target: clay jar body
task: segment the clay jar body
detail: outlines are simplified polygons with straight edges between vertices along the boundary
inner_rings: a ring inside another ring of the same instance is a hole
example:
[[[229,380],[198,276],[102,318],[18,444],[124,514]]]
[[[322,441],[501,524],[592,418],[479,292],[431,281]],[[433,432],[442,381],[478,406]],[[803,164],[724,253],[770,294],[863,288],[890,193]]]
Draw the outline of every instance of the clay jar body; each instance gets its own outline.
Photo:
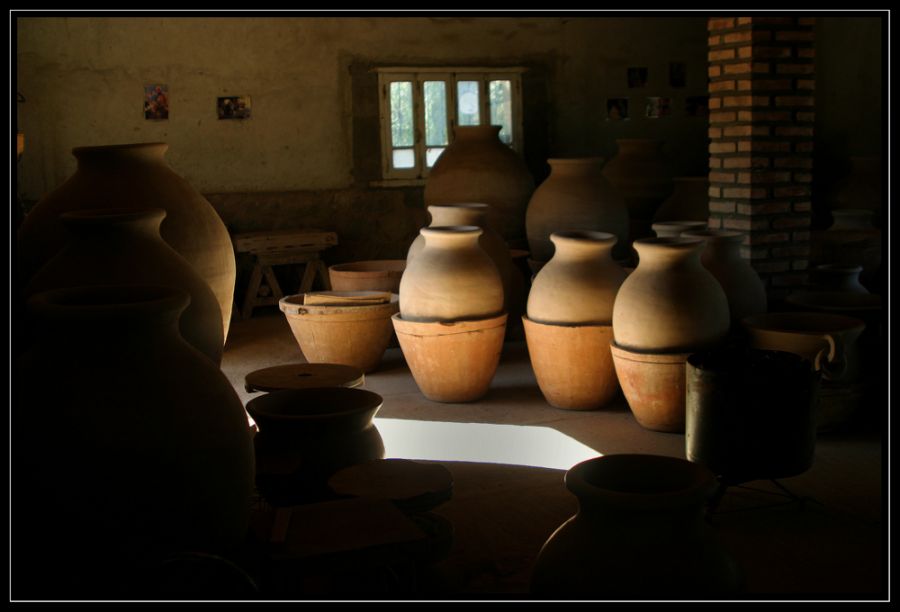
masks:
[[[476,320],[496,317],[503,312],[504,299],[502,281],[496,266],[479,244],[482,229],[474,226],[424,227],[419,231],[425,240],[425,245],[421,252],[407,265],[400,283],[400,314],[403,320],[420,322]]]
[[[500,275],[504,292],[504,309],[508,311],[514,303],[521,303],[524,289],[522,276],[514,267],[509,249],[501,236],[488,225],[487,218],[490,206],[479,203],[466,203],[462,204],[431,205],[427,208],[432,217],[430,227],[477,226],[483,230],[478,242],[479,246],[484,250],[494,263]],[[426,239],[420,234],[413,242],[407,254],[407,265],[423,250]]]
[[[842,266],[827,264],[816,266],[809,271],[809,285],[812,290],[819,291],[839,292],[863,294],[869,294],[868,290],[861,284],[859,278],[862,271],[862,266]]]
[[[182,551],[224,554],[240,544],[246,536],[253,488],[254,462],[247,416],[233,387],[221,371],[182,339],[176,321],[190,300],[186,292],[168,287],[134,285],[61,289],[34,295],[28,303],[41,324],[42,338],[21,360],[21,378],[12,412],[14,498],[23,503],[13,508],[17,530],[24,536],[16,566],[25,585],[35,578],[42,597],[60,595],[66,598],[121,597],[123,589],[163,556]]]
[[[524,240],[525,236],[525,215],[529,200],[534,190],[534,180],[522,157],[499,139],[500,126],[485,125],[481,126],[454,126],[454,140],[440,156],[428,176],[424,191],[425,205],[452,204],[463,202],[477,202],[490,204],[489,222],[507,242]]]
[[[681,234],[687,238],[699,238],[705,240],[706,246],[701,255],[701,263],[720,283],[728,300],[732,324],[738,324],[745,316],[766,312],[767,308],[767,297],[764,285],[759,276],[749,263],[740,256],[740,247],[744,234],[735,231],[707,229],[709,230],[688,231]]]
[[[709,182],[708,177],[674,177],[673,182],[673,192],[661,205],[653,217],[653,222],[659,222],[680,220],[703,221],[705,225],[709,217]]]
[[[673,353],[691,351],[712,346],[724,338],[729,331],[729,308],[726,296],[718,281],[699,261],[704,242],[695,238],[648,238],[635,241],[634,246],[640,257],[639,265],[626,279],[621,286],[614,304],[612,321],[615,341],[619,346],[632,351],[661,353],[668,352]]]
[[[536,261],[548,261],[553,255],[553,247],[550,242],[550,235],[555,232],[573,230],[589,230],[613,233],[617,238],[623,256],[628,235],[628,211],[623,197],[601,173],[603,158],[575,158],[571,159],[548,159],[552,174],[535,190],[530,200],[526,217],[528,240],[532,258]]]
[[[191,302],[179,319],[180,334],[190,344],[205,354],[218,366],[221,361],[224,341],[219,303],[209,286],[187,261],[161,239],[159,228],[166,214],[164,209],[109,209],[72,211],[62,215],[61,222],[72,235],[72,240],[32,278],[25,290],[26,297],[45,290],[77,286],[151,284],[169,285],[187,290]]]
[[[562,231],[553,233],[550,238],[556,249],[552,258],[536,275],[528,298],[527,313],[531,320],[548,324],[610,324],[616,294],[627,276],[626,271],[613,260],[611,254],[617,239],[612,233],[581,231]]]
[[[608,455],[579,463],[566,473],[565,485],[578,499],[578,512],[551,535],[538,555],[531,586],[533,593],[548,597],[583,598],[705,597],[736,592],[740,585],[740,573],[734,561],[716,541],[703,519],[704,506],[716,489],[715,477],[706,467],[676,458],[651,455]]]
[[[65,245],[67,235],[59,219],[61,213],[74,210],[125,207],[139,209],[158,207],[165,208],[167,215],[160,228],[162,238],[192,265],[198,274],[209,284],[219,303],[224,339],[227,335],[231,316],[236,269],[233,248],[228,230],[211,204],[185,180],[172,171],[163,157],[169,145],[163,143],[139,143],[133,144],[74,148],[73,153],[78,161],[78,168],[75,174],[36,204],[26,217],[18,232],[17,249],[24,283]]]

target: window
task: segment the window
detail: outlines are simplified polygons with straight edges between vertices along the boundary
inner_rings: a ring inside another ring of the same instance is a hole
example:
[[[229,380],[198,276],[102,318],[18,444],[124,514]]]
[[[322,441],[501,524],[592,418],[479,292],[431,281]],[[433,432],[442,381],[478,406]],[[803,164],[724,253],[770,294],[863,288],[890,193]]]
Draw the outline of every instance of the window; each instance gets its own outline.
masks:
[[[521,76],[524,68],[378,68],[381,129],[382,176],[393,184],[416,184],[422,182],[452,139],[454,125],[501,125],[500,140],[520,152],[522,148]]]

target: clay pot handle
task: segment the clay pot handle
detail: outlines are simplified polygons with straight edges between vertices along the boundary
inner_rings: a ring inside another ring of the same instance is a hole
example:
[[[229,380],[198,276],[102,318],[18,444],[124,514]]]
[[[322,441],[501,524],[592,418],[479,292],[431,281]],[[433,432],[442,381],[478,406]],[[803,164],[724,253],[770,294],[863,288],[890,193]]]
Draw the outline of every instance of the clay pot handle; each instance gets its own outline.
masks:
[[[839,336],[831,334],[824,334],[823,337],[829,346],[820,350],[815,357],[814,364],[816,370],[821,370],[825,380],[836,380],[841,378],[847,372],[847,362],[844,356],[844,350]]]

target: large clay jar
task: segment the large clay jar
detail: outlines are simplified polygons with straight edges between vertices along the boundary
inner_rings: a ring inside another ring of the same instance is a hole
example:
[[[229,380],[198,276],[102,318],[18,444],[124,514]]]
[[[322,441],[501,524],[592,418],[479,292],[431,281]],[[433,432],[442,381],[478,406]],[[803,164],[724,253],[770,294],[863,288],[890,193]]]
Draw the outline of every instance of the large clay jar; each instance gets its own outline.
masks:
[[[673,192],[660,206],[653,218],[654,222],[681,220],[701,221],[706,222],[709,217],[709,181],[707,176],[701,177],[674,177],[673,182]]]
[[[533,572],[531,591],[537,596],[568,599],[659,598],[709,598],[737,593],[741,585],[740,572],[735,562],[721,546],[703,519],[706,502],[716,493],[717,483],[713,473],[704,466],[673,457],[622,454],[604,456],[582,462],[567,471],[565,478],[566,488],[578,498],[578,512],[554,532],[541,549]]]
[[[504,309],[510,311],[524,300],[524,285],[521,273],[514,267],[510,250],[501,236],[489,226],[487,218],[491,206],[481,203],[462,203],[458,204],[434,205],[427,207],[432,219],[429,227],[476,226],[483,229],[478,241],[479,245],[488,255],[497,267],[504,288]],[[406,260],[407,265],[424,249],[425,239],[420,233],[413,242],[408,251]]]
[[[33,277],[25,289],[26,296],[50,289],[79,286],[149,284],[167,285],[184,289],[190,294],[190,303],[179,319],[179,331],[185,340],[206,355],[218,366],[221,361],[224,341],[219,303],[209,286],[186,260],[161,239],[159,227],[166,214],[165,209],[107,209],[71,211],[62,215],[61,221],[72,237],[69,243]]]
[[[587,231],[559,231],[553,233],[550,238],[556,249],[552,258],[535,276],[528,298],[527,311],[530,320],[547,324],[611,324],[614,301],[619,288],[627,276],[627,272],[612,259],[612,251],[618,237],[610,233]]]
[[[624,197],[631,222],[630,241],[651,235],[650,226],[655,213],[665,199],[672,193],[674,186],[674,171],[661,152],[662,141],[649,139],[617,139],[618,152],[604,167],[603,174]]]
[[[427,178],[424,190],[425,205],[450,204],[465,202],[482,202],[490,205],[489,224],[496,229],[507,242],[523,242],[525,237],[525,215],[529,200],[534,190],[534,180],[522,157],[498,138],[501,126],[484,125],[480,126],[454,126],[454,141],[441,154]]]
[[[135,285],[60,289],[35,295],[28,301],[43,332],[37,344],[22,357],[12,416],[12,463],[15,578],[24,598],[118,598],[129,595],[126,586],[167,555],[186,551],[219,554],[233,553],[247,535],[253,490],[254,460],[247,416],[233,387],[221,371],[180,337],[177,319],[189,303],[187,292],[171,287]]]
[[[656,353],[674,353],[692,351],[713,346],[724,338],[729,330],[729,307],[727,298],[719,282],[701,263],[700,256],[705,242],[697,238],[646,238],[635,241],[634,246],[640,257],[639,265],[621,285],[614,304],[612,323],[616,345],[629,350]]]
[[[705,241],[706,246],[701,255],[701,263],[719,282],[727,297],[732,324],[738,324],[745,316],[766,312],[767,308],[767,297],[764,284],[749,262],[741,257],[740,248],[745,234],[735,231],[707,229],[683,232],[684,237],[699,238]]]
[[[528,241],[532,259],[536,261],[548,261],[553,255],[553,248],[549,237],[553,232],[572,230],[589,230],[613,233],[618,239],[619,256],[627,254],[626,242],[628,237],[628,212],[623,197],[601,173],[603,158],[575,158],[571,159],[548,159],[551,170],[549,177],[536,189],[529,202],[526,218]]]
[[[158,207],[165,209],[167,215],[160,228],[162,238],[191,264],[200,276],[209,284],[219,303],[223,327],[223,339],[227,336],[231,316],[236,269],[233,249],[228,230],[211,204],[185,180],[172,171],[163,157],[169,146],[165,143],[139,143],[122,145],[79,147],[72,150],[79,163],[76,173],[37,203],[27,216],[18,232],[17,248],[23,284],[65,245],[67,235],[59,219],[60,214],[71,210],[125,207],[139,209]]]
[[[393,293],[398,293],[400,280],[406,264],[404,259],[396,260],[369,260],[333,265],[328,268],[331,289],[335,291],[381,291]]]
[[[401,279],[399,299],[400,314],[403,320],[420,322],[476,320],[497,317],[503,312],[504,298],[502,281],[496,266],[478,242],[484,230],[475,226],[454,226],[450,227],[427,227],[419,230],[425,241],[424,248],[407,266]]]

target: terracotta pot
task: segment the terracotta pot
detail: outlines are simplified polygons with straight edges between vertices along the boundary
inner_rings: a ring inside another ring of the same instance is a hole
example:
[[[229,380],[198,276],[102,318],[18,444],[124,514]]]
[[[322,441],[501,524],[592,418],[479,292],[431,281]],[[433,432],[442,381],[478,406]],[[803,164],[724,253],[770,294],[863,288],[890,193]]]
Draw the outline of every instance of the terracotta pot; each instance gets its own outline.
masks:
[[[661,152],[662,141],[649,139],[617,139],[618,152],[604,167],[603,174],[618,191],[624,196],[631,223],[630,241],[650,235],[650,225],[655,213],[665,199],[672,194],[674,187],[674,171]]]
[[[501,236],[491,228],[487,221],[490,206],[478,203],[431,205],[428,210],[432,218],[429,227],[474,226],[481,228],[482,233],[478,241],[479,246],[485,251],[494,263],[500,275],[504,292],[504,310],[512,313],[517,306],[521,310],[524,299],[524,285],[521,276],[514,266],[510,250]],[[421,252],[425,245],[425,238],[420,234],[413,242],[407,254],[406,265]]]
[[[809,288],[814,291],[841,292],[865,294],[870,293],[860,282],[860,274],[863,270],[862,266],[845,266],[825,264],[812,267],[809,272]]]
[[[608,325],[563,325],[545,324],[523,317],[527,345],[531,363],[540,389],[548,403],[557,408],[580,410],[590,410],[599,408],[610,402],[617,394],[619,387],[609,348],[613,329]]]
[[[284,314],[306,360],[311,363],[330,363],[352,366],[369,373],[377,368],[391,339],[392,329],[390,317],[399,311],[399,296],[392,293],[390,303],[367,305],[304,305],[304,294],[283,297],[279,302],[279,308]],[[316,295],[363,295],[367,292],[316,292]]]
[[[534,191],[529,203],[526,218],[529,246],[533,259],[540,261],[549,261],[554,251],[550,239],[551,233],[574,230],[600,231],[614,234],[618,240],[620,257],[626,253],[629,223],[628,212],[623,197],[601,173],[603,158],[574,158],[570,159],[548,159],[551,170],[549,177]]]
[[[547,324],[585,324],[608,325],[612,322],[613,303],[620,286],[627,276],[626,271],[612,259],[612,250],[618,239],[613,234],[588,231],[553,232],[551,239],[556,248],[553,258],[536,274],[528,297],[527,310],[528,317],[534,321]]]
[[[73,155],[78,159],[78,168],[75,174],[36,204],[18,230],[17,247],[22,282],[26,282],[65,245],[67,236],[59,218],[60,214],[74,210],[123,207],[141,209],[160,207],[166,210],[167,215],[160,228],[162,238],[192,265],[200,276],[209,284],[219,303],[223,327],[223,338],[227,338],[231,316],[236,271],[233,247],[228,230],[211,204],[185,180],[172,171],[163,157],[169,146],[165,143],[139,143],[133,144],[74,148]]]
[[[401,280],[400,291],[400,311],[404,320],[420,322],[474,320],[495,317],[503,312],[504,298],[502,280],[496,266],[479,244],[479,238],[483,232],[481,228],[475,226],[423,227],[419,233],[425,238],[425,245],[421,252],[408,264]]]
[[[186,290],[190,296],[190,303],[179,319],[180,334],[187,342],[210,358],[218,366],[221,361],[224,341],[219,303],[209,286],[187,261],[162,240],[158,229],[166,214],[164,209],[109,209],[71,211],[61,216],[61,222],[72,238],[63,249],[32,277],[25,289],[26,297],[45,290],[78,286],[150,284],[168,285]]]
[[[681,235],[688,238],[699,238],[705,241],[706,245],[701,255],[701,263],[719,282],[728,300],[730,316],[733,324],[737,324],[746,316],[766,312],[768,305],[767,296],[764,284],[749,262],[741,256],[740,249],[744,235],[740,232],[725,230],[704,229],[687,231]]]
[[[672,220],[673,221],[654,222],[651,227],[657,237],[662,238],[680,237],[683,232],[694,230],[702,230],[708,226],[706,221]]]
[[[190,299],[185,291],[168,287],[134,285],[61,289],[34,295],[28,304],[41,324],[39,342],[21,359],[17,392],[12,409],[12,471],[16,504],[13,509],[17,532],[29,534],[24,540],[14,539],[13,557],[22,585],[35,586],[40,597],[68,599],[122,597],[122,587],[166,555],[183,551],[222,554],[243,543],[247,533],[253,488],[254,462],[247,416],[234,388],[220,370],[181,338],[176,321]]]
[[[772,313],[750,316],[741,321],[749,334],[751,343],[754,348],[792,352],[808,359],[827,381],[846,384],[856,382],[861,375],[856,341],[865,328],[864,321],[843,315],[810,312],[795,312],[791,313]]]
[[[328,268],[332,291],[383,291],[393,293],[399,293],[399,286],[401,277],[406,266],[406,260],[371,260],[333,265]]]
[[[617,378],[627,402],[635,418],[642,427],[655,431],[683,433],[685,428],[685,362],[691,353],[641,353],[627,350],[613,342],[610,346]]]
[[[554,532],[541,549],[533,573],[531,591],[543,597],[585,599],[706,598],[735,594],[743,582],[736,563],[721,546],[704,520],[705,505],[717,490],[716,478],[706,467],[677,458],[652,455],[614,454],[581,462],[566,472],[565,485],[578,499],[578,512]]]
[[[522,157],[499,139],[500,126],[485,125],[481,126],[454,126],[454,141],[445,149],[431,170],[424,189],[424,200],[426,205],[453,204],[469,202],[485,203],[490,205],[489,222],[507,242],[525,239],[525,215],[528,202],[534,190],[534,180]]]
[[[640,257],[639,265],[621,285],[614,304],[612,321],[616,343],[624,349],[656,353],[693,351],[713,346],[727,335],[729,328],[729,311],[728,300],[718,281],[699,261],[704,242],[696,238],[648,238],[636,241],[634,245]]]
[[[680,220],[701,221],[706,225],[709,218],[709,181],[707,176],[700,177],[673,177],[673,192],[660,206],[653,218],[653,222],[659,222]]]
[[[475,401],[486,394],[498,366],[503,344],[507,314],[484,319],[453,322],[424,322],[408,321],[396,314],[392,319],[403,354],[418,387],[425,397],[433,401],[453,403]]]
[[[811,370],[810,363],[800,356],[788,352],[730,348],[696,353],[688,358],[686,366],[686,458],[707,466],[727,483],[732,484],[761,479],[782,479],[802,474],[812,466],[816,439],[816,410],[819,397],[820,374]]]
[[[368,390],[340,387],[298,389],[275,391],[250,400],[245,408],[259,427],[260,432],[277,439],[293,439],[311,436],[346,434],[360,431],[372,425],[372,419],[383,404],[382,396]]]

